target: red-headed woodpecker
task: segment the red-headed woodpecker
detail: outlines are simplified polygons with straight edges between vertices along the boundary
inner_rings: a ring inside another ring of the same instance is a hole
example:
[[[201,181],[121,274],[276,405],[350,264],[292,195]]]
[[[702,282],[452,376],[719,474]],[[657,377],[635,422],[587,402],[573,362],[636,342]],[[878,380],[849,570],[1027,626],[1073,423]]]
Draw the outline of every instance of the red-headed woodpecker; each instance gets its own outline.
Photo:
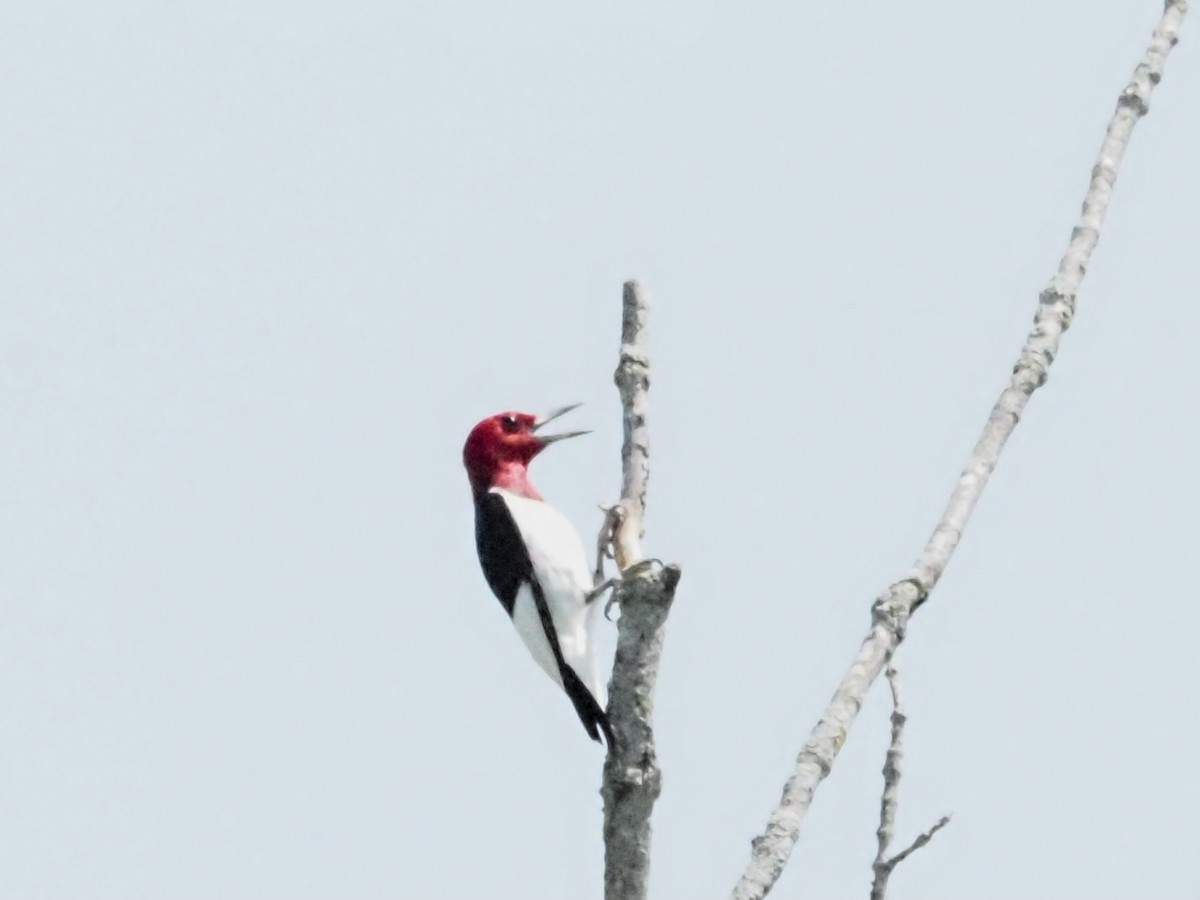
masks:
[[[614,739],[604,710],[605,696],[594,643],[598,603],[593,601],[593,581],[580,537],[565,517],[545,502],[530,480],[527,467],[536,455],[555,441],[588,433],[580,431],[550,435],[539,433],[542,426],[577,407],[577,403],[540,417],[512,411],[484,419],[471,430],[462,452],[475,504],[477,552],[486,581],[505,609],[534,660],[566,692],[589,735],[598,742],[602,731],[610,748]]]

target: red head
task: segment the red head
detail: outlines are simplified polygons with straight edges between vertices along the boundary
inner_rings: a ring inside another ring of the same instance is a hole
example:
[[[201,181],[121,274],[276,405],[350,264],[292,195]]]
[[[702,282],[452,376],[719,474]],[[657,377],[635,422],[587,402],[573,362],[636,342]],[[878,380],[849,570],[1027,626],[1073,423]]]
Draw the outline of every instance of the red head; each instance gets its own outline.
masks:
[[[580,404],[573,404],[553,411],[541,417],[526,413],[514,412],[501,413],[482,420],[471,430],[463,449],[463,460],[474,493],[479,494],[494,486],[503,487],[519,494],[540,499],[540,495],[528,479],[527,468],[532,459],[551,443],[567,438],[587,434],[587,430],[550,435],[537,434],[538,430],[547,423],[576,408]]]

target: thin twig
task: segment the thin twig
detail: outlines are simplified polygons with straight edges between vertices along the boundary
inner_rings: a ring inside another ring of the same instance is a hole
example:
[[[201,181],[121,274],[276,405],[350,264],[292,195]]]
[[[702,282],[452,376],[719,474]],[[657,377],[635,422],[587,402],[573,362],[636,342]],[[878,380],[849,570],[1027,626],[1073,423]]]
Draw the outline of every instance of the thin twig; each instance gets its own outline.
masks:
[[[911,613],[935,587],[949,561],[1005,445],[1033,392],[1044,383],[1062,336],[1073,318],[1078,290],[1101,231],[1119,167],[1136,123],[1147,113],[1153,87],[1160,82],[1168,54],[1178,41],[1178,32],[1188,4],[1185,0],[1168,0],[1148,50],[1121,95],[1110,123],[1083,203],[1082,214],[1051,283],[1041,292],[1034,322],[1009,381],[992,410],[982,434],[951,495],[946,510],[908,576],[887,588],[874,602],[872,626],[831,701],[798,756],[795,768],[785,785],[781,801],[770,816],[765,831],[753,840],[751,858],[732,894],[733,900],[759,900],[774,886],[799,838],[800,828],[820,781],[828,774],[869,689],[900,642]]]
[[[926,831],[921,834],[904,850],[892,857],[888,862],[889,870],[908,858],[911,854],[928,844],[934,835],[951,822],[951,816],[946,815]]]
[[[885,673],[891,689],[893,708],[891,716],[891,738],[883,769],[884,785],[881,797],[880,821],[877,833],[878,848],[874,864],[875,881],[870,900],[881,900],[886,892],[886,881],[891,870],[888,864],[887,850],[894,835],[895,819],[898,802],[898,789],[901,776],[901,764],[903,757],[903,740],[906,718],[898,672],[892,664],[888,664]]]
[[[617,646],[610,686],[608,714],[616,739],[605,763],[603,781],[606,900],[642,900],[646,895],[650,860],[651,812],[661,789],[661,772],[657,764],[652,726],[653,700],[664,636],[664,626],[681,572],[677,566],[648,566],[641,553],[646,492],[649,475],[649,435],[646,420],[646,396],[649,386],[649,360],[645,345],[646,297],[636,281],[624,284],[621,352],[615,376],[624,411],[623,480],[620,515],[606,515],[604,541],[610,533],[620,577],[615,596],[620,608]]]
[[[895,819],[898,803],[898,789],[902,771],[904,727],[907,721],[898,672],[890,662],[886,668],[885,674],[890,686],[893,703],[891,718],[891,738],[883,769],[884,785],[881,800],[880,822],[877,832],[878,848],[873,866],[874,878],[870,900],[884,900],[889,879],[895,867],[912,853],[929,842],[934,834],[949,822],[949,816],[944,817],[930,829],[917,837],[911,845],[903,851],[889,858],[887,852],[894,835]]]

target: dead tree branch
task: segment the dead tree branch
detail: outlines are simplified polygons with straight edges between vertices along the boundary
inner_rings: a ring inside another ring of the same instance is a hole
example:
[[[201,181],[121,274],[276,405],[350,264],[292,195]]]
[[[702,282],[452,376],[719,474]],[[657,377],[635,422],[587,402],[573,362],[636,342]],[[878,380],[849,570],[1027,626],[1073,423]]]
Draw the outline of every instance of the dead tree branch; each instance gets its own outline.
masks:
[[[890,875],[897,865],[918,849],[928,843],[936,832],[948,824],[950,817],[946,816],[928,830],[916,838],[909,847],[892,857],[887,856],[888,848],[894,836],[895,818],[898,805],[898,791],[902,770],[904,729],[907,721],[898,671],[889,662],[885,672],[891,691],[893,703],[893,711],[891,715],[891,738],[883,769],[884,786],[881,798],[880,823],[877,831],[878,849],[873,865],[874,879],[870,900],[884,900]]]
[[[1077,295],[1091,256],[1099,239],[1117,173],[1135,125],[1148,111],[1151,92],[1161,79],[1168,54],[1178,41],[1178,32],[1187,9],[1187,0],[1168,0],[1149,47],[1120,96],[1092,173],[1080,217],[1054,277],[1041,293],[1032,331],[1027,337],[1008,384],[1000,396],[928,542],[907,576],[886,589],[872,605],[872,626],[833,697],[798,756],[796,766],[763,833],[753,840],[751,858],[732,894],[733,900],[761,900],[776,882],[798,840],[800,828],[818,786],[830,770],[869,689],[901,641],[911,613],[934,589],[953,553],[1007,441],[1034,391],[1044,383],[1062,336],[1073,319]]]
[[[623,408],[624,427],[622,500],[605,518],[621,578],[615,589],[620,612],[617,647],[610,687],[608,714],[617,740],[606,760],[601,791],[604,803],[605,900],[642,900],[646,895],[649,870],[652,808],[661,791],[661,774],[656,758],[652,726],[653,700],[664,637],[664,627],[681,573],[677,566],[662,566],[643,559],[641,548],[649,467],[649,434],[646,419],[646,403],[649,384],[649,361],[645,341],[646,300],[639,283],[631,281],[624,284],[621,351],[615,377]]]
[[[948,824],[952,818],[948,815],[943,817],[930,828],[921,834],[904,850],[892,857],[888,863],[889,869],[893,869],[897,865],[909,857],[912,853],[928,844],[934,835]]]

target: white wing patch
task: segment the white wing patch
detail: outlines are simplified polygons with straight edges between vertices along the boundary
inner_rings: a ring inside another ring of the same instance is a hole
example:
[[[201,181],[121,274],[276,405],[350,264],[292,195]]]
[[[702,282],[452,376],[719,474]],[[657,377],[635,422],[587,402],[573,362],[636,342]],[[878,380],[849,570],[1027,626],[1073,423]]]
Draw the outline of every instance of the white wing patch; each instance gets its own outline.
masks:
[[[603,708],[606,704],[605,688],[600,676],[595,641],[596,615],[601,603],[585,604],[587,594],[592,588],[592,576],[579,535],[563,515],[545,502],[520,496],[500,488],[492,488],[505,502],[528,550],[534,573],[543,590],[564,660],[576,673]],[[562,680],[529,585],[522,585],[518,591],[512,618],[515,627],[536,662],[561,688]]]
[[[523,584],[518,590],[512,614],[512,622],[523,642],[534,659],[559,687],[563,687],[563,683],[553,651],[546,634],[529,585]]]

